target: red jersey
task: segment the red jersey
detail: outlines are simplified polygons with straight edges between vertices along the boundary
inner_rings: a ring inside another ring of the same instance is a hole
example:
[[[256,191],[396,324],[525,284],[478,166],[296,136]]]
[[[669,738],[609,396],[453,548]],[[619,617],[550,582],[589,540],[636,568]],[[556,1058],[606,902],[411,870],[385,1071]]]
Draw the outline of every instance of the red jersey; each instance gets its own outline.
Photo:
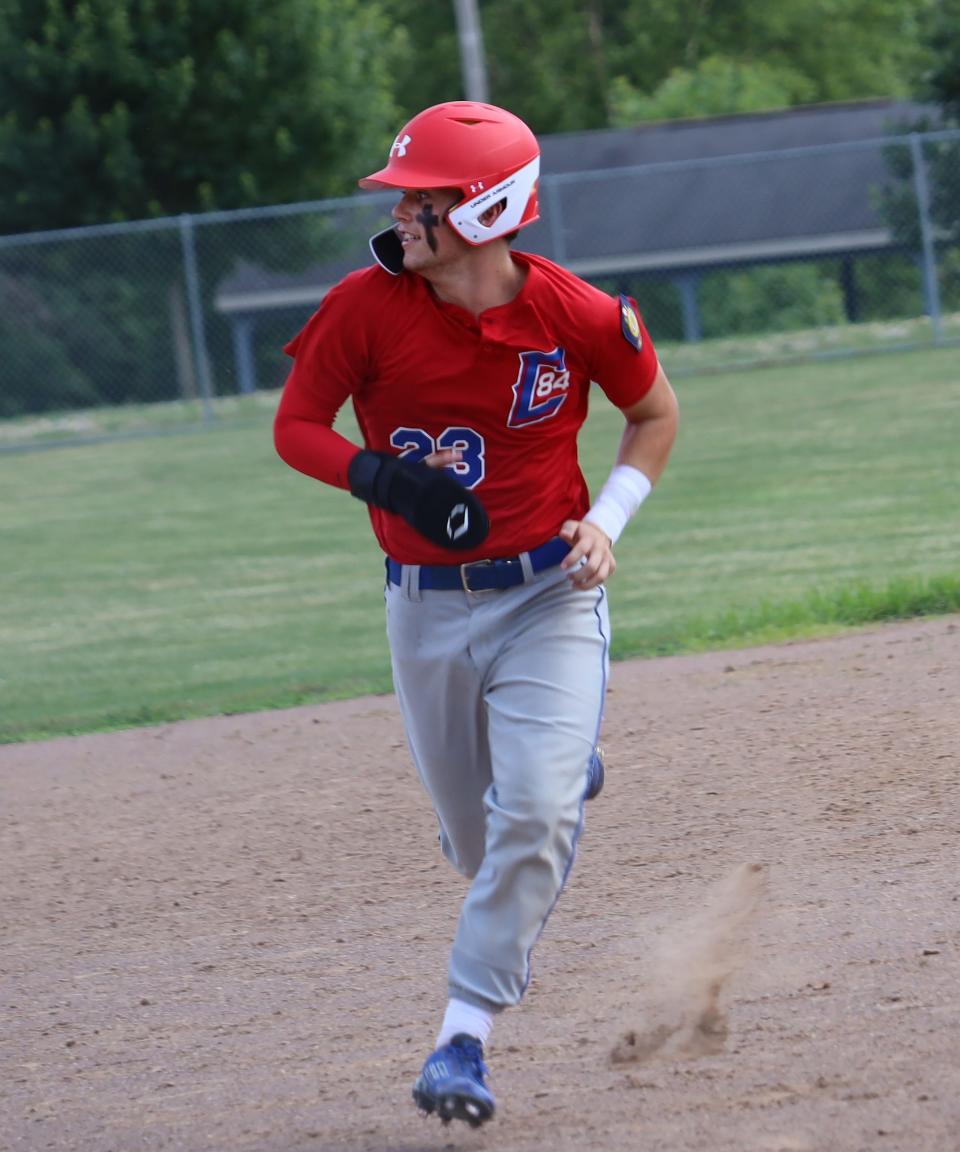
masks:
[[[331,430],[337,412],[349,396],[367,448],[419,460],[439,449],[460,448],[464,457],[453,469],[460,482],[477,493],[490,518],[490,534],[477,551],[454,554],[425,540],[399,516],[371,506],[372,527],[383,550],[402,564],[447,564],[514,555],[553,538],[566,519],[581,519],[589,507],[589,493],[578,462],[577,435],[587,415],[590,384],[595,381],[619,409],[638,402],[652,386],[658,370],[656,353],[632,299],[616,300],[543,257],[511,253],[529,271],[520,293],[509,303],[476,315],[437,299],[426,279],[416,274],[391,275],[377,265],[350,274],[328,294],[303,330],[284,348],[295,360],[276,415],[275,438],[278,451],[291,466],[322,481],[347,488],[347,467],[357,448]]]

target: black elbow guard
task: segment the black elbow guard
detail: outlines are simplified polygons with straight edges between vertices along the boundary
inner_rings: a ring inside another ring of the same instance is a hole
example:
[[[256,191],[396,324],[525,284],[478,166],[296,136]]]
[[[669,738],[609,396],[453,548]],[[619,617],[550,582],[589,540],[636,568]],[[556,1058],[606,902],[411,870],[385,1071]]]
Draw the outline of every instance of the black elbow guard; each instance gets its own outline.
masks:
[[[348,479],[351,493],[360,500],[399,515],[425,538],[442,547],[453,550],[469,550],[481,544],[489,532],[489,520],[479,499],[462,485],[444,468],[432,468],[420,462],[410,462],[387,453],[362,450],[349,462]]]

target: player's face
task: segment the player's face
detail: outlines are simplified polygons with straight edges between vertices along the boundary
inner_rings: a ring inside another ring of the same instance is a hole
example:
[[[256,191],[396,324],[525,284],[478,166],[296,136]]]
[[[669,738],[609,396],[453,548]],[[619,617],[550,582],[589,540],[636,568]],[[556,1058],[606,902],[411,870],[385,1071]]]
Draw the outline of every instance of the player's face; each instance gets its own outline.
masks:
[[[446,213],[462,198],[458,190],[445,188],[405,190],[400,200],[391,213],[396,222],[396,230],[404,250],[404,267],[411,271],[426,271],[462,254],[467,245],[445,221]]]

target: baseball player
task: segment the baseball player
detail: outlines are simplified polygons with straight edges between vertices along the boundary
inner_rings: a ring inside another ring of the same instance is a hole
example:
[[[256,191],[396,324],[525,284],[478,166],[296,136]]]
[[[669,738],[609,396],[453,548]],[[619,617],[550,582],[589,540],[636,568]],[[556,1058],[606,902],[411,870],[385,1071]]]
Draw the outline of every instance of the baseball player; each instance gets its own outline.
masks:
[[[286,350],[295,359],[274,422],[276,450],[291,467],[363,500],[386,559],[385,602],[394,683],[414,764],[437,814],[443,854],[470,881],[449,958],[449,998],[435,1045],[412,1090],[421,1111],[479,1126],[496,1110],[483,1059],[496,1014],[521,1000],[530,978],[530,956],[571,869],[587,796],[599,790],[603,766],[595,755],[608,672],[610,630],[605,582],[615,571],[613,545],[664,469],[676,435],[677,403],[633,299],[605,294],[545,258],[512,250],[517,232],[538,219],[539,146],[527,124],[503,109],[474,102],[451,102],[428,108],[401,128],[384,168],[359,181],[361,187],[397,189],[392,226],[370,240],[376,262],[342,279]],[[592,503],[578,463],[577,440],[593,382],[622,411],[626,423],[610,477]],[[334,416],[349,397],[365,442],[361,448],[333,430]]]

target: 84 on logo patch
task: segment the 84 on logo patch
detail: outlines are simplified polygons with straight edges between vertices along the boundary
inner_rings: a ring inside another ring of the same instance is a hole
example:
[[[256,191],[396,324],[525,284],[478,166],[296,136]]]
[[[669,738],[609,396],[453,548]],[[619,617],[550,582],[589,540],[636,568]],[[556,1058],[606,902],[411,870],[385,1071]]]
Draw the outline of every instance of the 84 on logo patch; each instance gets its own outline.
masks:
[[[643,344],[642,330],[635,303],[627,295],[619,294],[619,301],[621,316],[621,331],[627,342],[639,352],[642,348]]]

